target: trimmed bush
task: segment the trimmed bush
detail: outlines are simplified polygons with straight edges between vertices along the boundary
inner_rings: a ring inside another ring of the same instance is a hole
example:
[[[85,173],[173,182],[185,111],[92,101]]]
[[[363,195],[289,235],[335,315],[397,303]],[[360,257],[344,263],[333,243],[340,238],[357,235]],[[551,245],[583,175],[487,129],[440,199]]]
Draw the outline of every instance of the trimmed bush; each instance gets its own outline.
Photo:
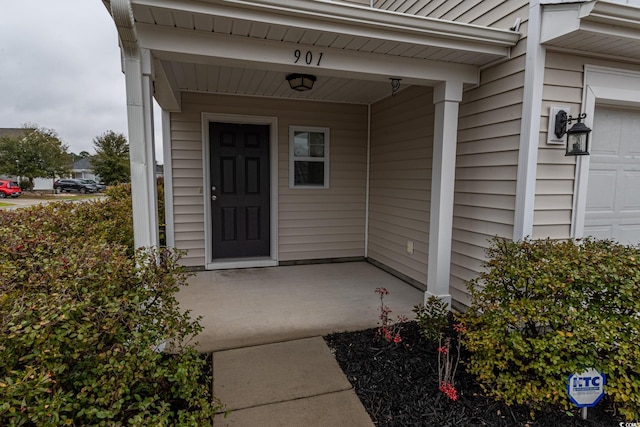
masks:
[[[158,425],[195,426],[210,425],[213,414],[221,408],[211,395],[207,380],[203,380],[205,360],[189,345],[189,340],[201,331],[201,325],[179,309],[175,295],[186,283],[187,275],[178,265],[179,254],[166,249],[132,250],[130,197],[123,191],[120,198],[116,195],[104,201],[80,203],[61,203],[2,213],[0,217],[0,400],[0,425],[7,426],[125,426]],[[159,353],[158,344],[170,341],[173,354]]]
[[[640,248],[589,239],[563,242],[547,240],[512,242],[496,239],[489,250],[486,271],[468,285],[473,301],[463,318],[468,330],[465,335],[465,345],[473,353],[467,370],[476,375],[487,392],[509,404],[518,403],[528,404],[535,408],[552,405],[570,408],[566,387],[569,375],[593,367],[607,375],[606,394],[615,402],[620,413],[630,420],[640,418],[640,297]]]
[[[449,323],[449,311],[447,303],[435,295],[431,295],[427,300],[426,303],[415,306],[413,311],[416,315],[416,321],[419,327],[421,336],[427,340],[437,342],[441,337]]]
[[[19,182],[19,185],[22,192],[30,191],[32,190],[31,186],[31,182],[29,179],[25,178],[21,178]]]

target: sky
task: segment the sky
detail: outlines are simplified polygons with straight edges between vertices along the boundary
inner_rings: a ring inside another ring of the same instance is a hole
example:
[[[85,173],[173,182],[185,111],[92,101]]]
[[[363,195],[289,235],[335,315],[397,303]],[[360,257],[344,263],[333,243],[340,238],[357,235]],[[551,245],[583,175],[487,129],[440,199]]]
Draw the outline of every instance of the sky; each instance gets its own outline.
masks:
[[[78,153],[84,151],[95,154],[93,140],[110,130],[128,137],[126,109],[125,78],[122,72],[116,27],[101,0],[0,0],[0,128],[19,128],[26,124],[35,124],[39,127],[54,130],[70,152]],[[160,123],[156,105],[156,155],[158,162],[162,163]]]

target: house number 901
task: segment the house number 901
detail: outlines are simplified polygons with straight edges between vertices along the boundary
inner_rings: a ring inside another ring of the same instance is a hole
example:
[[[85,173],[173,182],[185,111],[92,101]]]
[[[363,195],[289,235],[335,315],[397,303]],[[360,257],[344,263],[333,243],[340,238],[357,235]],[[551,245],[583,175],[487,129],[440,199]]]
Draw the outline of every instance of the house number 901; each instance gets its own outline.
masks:
[[[312,65],[314,62],[314,57],[313,52],[307,50],[304,54],[297,48],[294,52],[295,59],[294,64],[303,61],[308,65]],[[316,62],[315,63],[316,66],[320,66],[320,64],[323,54],[324,53],[320,52]]]

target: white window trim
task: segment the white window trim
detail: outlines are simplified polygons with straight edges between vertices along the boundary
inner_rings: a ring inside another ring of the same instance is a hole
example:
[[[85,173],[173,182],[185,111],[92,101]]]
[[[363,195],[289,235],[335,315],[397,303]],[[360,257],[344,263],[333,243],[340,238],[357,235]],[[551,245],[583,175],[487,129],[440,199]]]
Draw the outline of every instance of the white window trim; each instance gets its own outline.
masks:
[[[328,189],[330,186],[330,178],[329,174],[330,170],[330,129],[326,127],[294,126],[289,126],[289,189]],[[325,143],[323,160],[324,164],[324,185],[296,185],[295,182],[294,164],[295,160],[307,161],[312,158],[312,161],[319,161],[320,158],[314,158],[302,157],[296,158],[294,152],[294,132],[309,132],[324,133],[324,139]]]
[[[612,68],[590,65],[585,65],[584,71],[583,112],[587,114],[585,124],[592,129],[596,104],[603,104],[640,107],[640,90],[631,89],[640,87],[640,72],[629,70]],[[571,229],[571,238],[584,238],[584,229],[586,210],[587,193],[590,162],[590,156],[578,156],[574,184],[574,199]],[[590,144],[598,144],[593,139]]]

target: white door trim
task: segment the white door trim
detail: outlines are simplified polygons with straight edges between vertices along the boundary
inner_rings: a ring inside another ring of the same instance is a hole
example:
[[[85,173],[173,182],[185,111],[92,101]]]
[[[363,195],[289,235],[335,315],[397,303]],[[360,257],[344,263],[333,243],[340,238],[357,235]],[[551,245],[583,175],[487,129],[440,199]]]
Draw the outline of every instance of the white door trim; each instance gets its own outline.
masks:
[[[631,88],[640,88],[640,72],[636,71],[589,65],[585,65],[584,73],[583,112],[587,114],[585,124],[592,129],[596,104],[640,107],[640,90]],[[580,156],[577,160],[574,184],[574,199],[571,232],[571,238],[584,238],[584,226],[585,222],[590,156]],[[597,144],[597,141],[592,141],[592,144]]]
[[[278,144],[277,132],[278,126],[276,117],[271,117],[209,113],[202,113],[201,123],[202,127],[203,179],[203,198],[205,217],[204,231],[205,235],[205,268],[209,270],[242,268],[274,266],[278,265]],[[228,259],[221,261],[212,260],[212,215],[210,202],[211,198],[211,177],[209,127],[209,122],[238,123],[247,124],[270,125],[269,143],[270,169],[270,256],[262,258]]]

